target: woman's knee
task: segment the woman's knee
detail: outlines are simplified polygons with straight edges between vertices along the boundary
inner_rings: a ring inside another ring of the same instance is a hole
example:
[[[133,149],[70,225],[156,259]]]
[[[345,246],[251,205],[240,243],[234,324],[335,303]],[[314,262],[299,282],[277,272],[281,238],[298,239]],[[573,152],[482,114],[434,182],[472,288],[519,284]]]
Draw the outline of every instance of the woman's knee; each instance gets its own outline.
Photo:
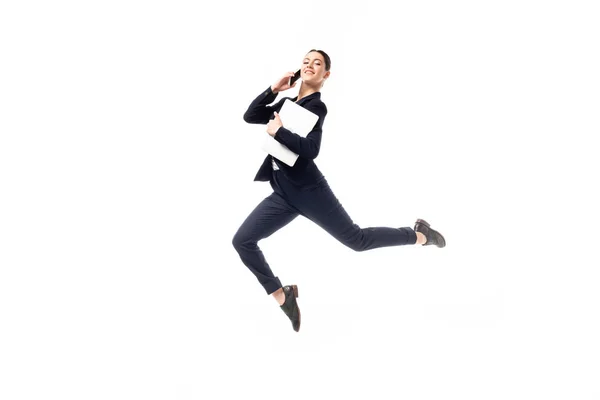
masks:
[[[361,252],[366,250],[365,245],[363,230],[355,224],[355,228],[352,234],[343,239],[341,239],[342,243],[352,250],[356,252]]]
[[[350,243],[345,243],[350,249],[356,252],[361,252],[365,250],[364,246],[359,242],[348,242]]]
[[[239,231],[233,236],[232,240],[232,244],[235,249],[239,249],[242,245],[244,242],[244,240]]]
[[[246,235],[245,235],[240,231],[239,231],[233,236],[232,243],[233,247],[238,251],[243,248],[246,247],[257,244],[256,243],[256,241]]]
[[[344,245],[350,249],[356,252],[361,252],[365,250],[363,241],[358,238],[359,237],[355,237],[353,238],[339,238],[338,240]]]

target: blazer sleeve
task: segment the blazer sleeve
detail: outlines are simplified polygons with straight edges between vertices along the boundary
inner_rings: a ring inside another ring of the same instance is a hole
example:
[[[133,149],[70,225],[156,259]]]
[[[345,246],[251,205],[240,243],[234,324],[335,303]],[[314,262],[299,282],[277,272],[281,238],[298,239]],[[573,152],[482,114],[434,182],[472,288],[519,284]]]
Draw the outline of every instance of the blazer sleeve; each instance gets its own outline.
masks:
[[[268,106],[277,98],[277,94],[273,92],[270,86],[255,99],[252,102],[243,116],[244,121],[251,124],[267,124],[273,116],[273,112],[278,109],[279,105],[283,99],[273,106]]]
[[[305,108],[319,116],[319,118],[312,131],[305,138],[283,127],[280,127],[273,138],[279,142],[301,157],[309,159],[314,159],[319,155],[322,133],[322,128],[325,117],[327,113],[327,109],[324,103],[319,101],[320,102],[309,102]]]

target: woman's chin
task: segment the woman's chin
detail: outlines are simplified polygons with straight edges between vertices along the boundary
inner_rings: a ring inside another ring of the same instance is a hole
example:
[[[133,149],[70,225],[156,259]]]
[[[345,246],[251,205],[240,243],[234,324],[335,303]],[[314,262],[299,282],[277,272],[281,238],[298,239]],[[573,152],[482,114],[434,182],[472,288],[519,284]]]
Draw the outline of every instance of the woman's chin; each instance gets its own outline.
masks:
[[[308,77],[308,79],[303,79],[303,82],[307,85],[312,87],[313,86],[318,86],[318,84],[313,77]]]

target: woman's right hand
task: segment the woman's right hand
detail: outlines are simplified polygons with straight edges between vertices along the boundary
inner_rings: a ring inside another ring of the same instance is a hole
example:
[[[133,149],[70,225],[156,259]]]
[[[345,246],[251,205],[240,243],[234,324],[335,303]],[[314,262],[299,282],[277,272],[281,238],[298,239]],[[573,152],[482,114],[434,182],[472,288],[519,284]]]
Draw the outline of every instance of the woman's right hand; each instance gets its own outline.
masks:
[[[294,87],[298,81],[294,82],[293,86],[289,84],[290,78],[294,76],[294,72],[288,72],[281,78],[272,85],[271,88],[274,93],[276,93],[287,90]]]

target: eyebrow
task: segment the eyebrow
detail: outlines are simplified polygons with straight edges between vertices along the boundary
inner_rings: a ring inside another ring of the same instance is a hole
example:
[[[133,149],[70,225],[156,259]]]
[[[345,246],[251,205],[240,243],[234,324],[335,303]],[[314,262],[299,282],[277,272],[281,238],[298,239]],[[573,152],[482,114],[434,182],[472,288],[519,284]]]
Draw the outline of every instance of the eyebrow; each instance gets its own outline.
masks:
[[[319,58],[315,58],[316,61],[325,62]],[[303,61],[309,60],[310,62],[310,60],[307,56]]]

